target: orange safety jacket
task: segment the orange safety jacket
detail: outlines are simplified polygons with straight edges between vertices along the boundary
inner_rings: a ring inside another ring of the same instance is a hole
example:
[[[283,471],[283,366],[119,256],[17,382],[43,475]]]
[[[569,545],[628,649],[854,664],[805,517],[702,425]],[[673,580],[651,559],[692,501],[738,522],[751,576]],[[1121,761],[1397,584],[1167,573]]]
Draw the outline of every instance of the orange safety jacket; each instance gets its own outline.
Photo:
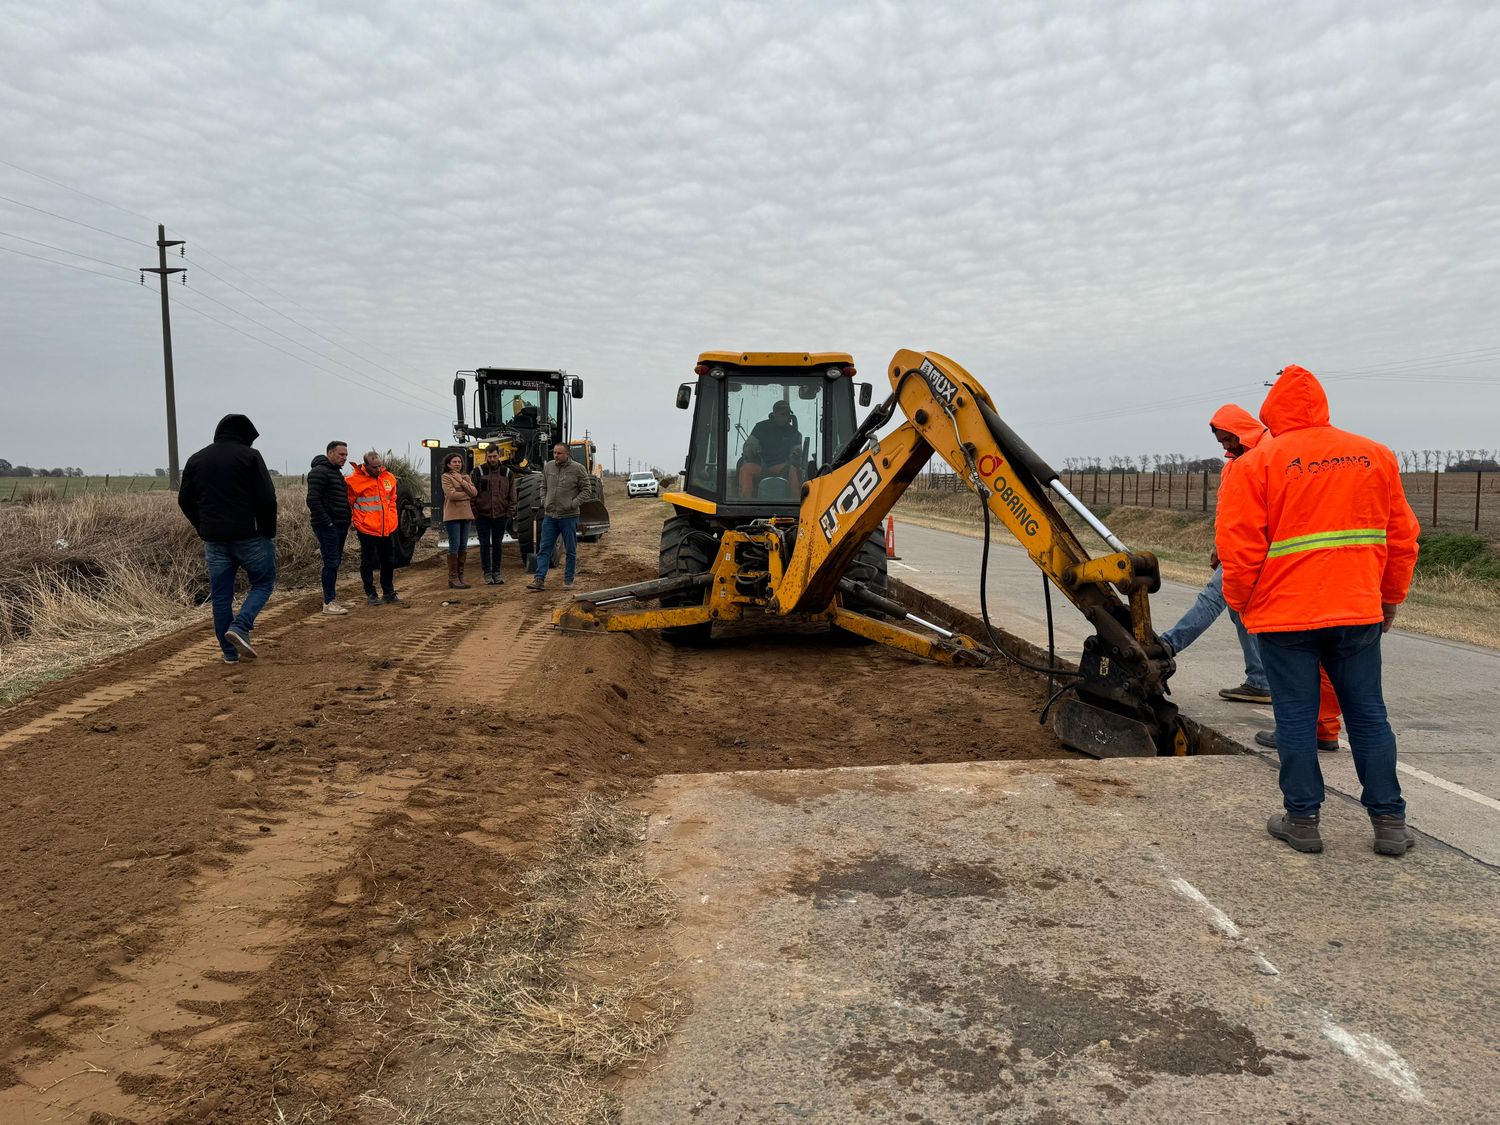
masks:
[[[1288,366],[1268,394],[1259,414],[1272,434],[1240,460],[1221,490],[1215,542],[1224,571],[1223,590],[1227,603],[1241,614],[1249,632],[1279,632],[1376,623],[1383,619],[1382,604],[1398,604],[1406,599],[1417,555],[1418,522],[1404,495],[1395,455],[1373,440],[1330,426],[1326,393],[1313,375],[1299,366]]]
[[[396,532],[399,522],[397,503],[397,480],[393,474],[383,468],[377,476],[372,477],[361,463],[346,479],[353,524],[356,531],[373,536],[386,536]]]
[[[1237,404],[1226,404],[1213,414],[1210,421],[1211,428],[1231,432],[1237,436],[1247,453],[1258,445],[1267,432],[1266,427]],[[1237,456],[1225,451],[1226,463],[1220,477],[1220,488],[1228,473],[1243,454]]]

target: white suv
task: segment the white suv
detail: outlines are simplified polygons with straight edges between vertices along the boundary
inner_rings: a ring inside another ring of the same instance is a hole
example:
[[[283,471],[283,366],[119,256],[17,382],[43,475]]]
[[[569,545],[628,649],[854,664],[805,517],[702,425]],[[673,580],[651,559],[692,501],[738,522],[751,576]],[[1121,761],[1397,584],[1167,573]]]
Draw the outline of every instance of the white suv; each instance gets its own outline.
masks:
[[[627,482],[627,492],[629,499],[641,496],[659,497],[659,484],[654,474],[650,472],[635,472],[630,475]]]

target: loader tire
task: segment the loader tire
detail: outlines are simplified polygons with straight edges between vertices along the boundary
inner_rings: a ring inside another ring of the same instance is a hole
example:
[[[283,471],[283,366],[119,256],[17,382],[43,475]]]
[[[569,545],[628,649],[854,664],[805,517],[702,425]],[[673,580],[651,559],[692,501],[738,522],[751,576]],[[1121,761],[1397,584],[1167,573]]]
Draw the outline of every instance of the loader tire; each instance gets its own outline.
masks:
[[[534,573],[536,562],[536,536],[541,515],[542,477],[540,473],[524,473],[516,476],[516,505],[513,520],[513,532],[522,556],[523,568],[526,573]]]
[[[668,577],[704,573],[710,570],[717,551],[716,538],[689,516],[676,515],[665,521],[660,542],[659,577]],[[711,639],[712,622],[667,628],[662,633],[667,642],[678,645],[703,645]],[[702,604],[703,593],[699,591],[667,596],[660,600],[664,608]]]

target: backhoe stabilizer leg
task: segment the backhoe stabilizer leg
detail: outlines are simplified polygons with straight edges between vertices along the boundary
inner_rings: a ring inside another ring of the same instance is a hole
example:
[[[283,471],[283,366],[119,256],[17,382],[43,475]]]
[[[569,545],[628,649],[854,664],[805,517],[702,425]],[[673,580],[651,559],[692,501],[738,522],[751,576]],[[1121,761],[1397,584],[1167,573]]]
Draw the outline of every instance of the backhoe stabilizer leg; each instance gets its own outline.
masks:
[[[594,632],[613,632],[646,631],[702,624],[716,619],[713,612],[707,605],[684,606],[671,608],[645,607],[629,609],[615,609],[582,601],[572,601],[554,610],[552,624],[561,629]]]
[[[988,662],[994,654],[965,635],[954,633],[947,637],[935,637],[924,635],[889,622],[879,621],[842,606],[835,606],[827,612],[828,620],[843,630],[932,661],[958,665],[980,666]]]

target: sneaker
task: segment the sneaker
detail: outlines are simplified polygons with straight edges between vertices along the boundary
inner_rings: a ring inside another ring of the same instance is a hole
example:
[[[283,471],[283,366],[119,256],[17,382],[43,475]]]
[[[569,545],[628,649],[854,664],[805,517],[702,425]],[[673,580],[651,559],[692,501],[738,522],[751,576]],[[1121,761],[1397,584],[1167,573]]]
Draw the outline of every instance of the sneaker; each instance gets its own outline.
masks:
[[[258,653],[248,638],[235,627],[231,626],[226,632],[225,638],[238,652],[239,656],[249,659],[257,659]]]
[[[564,579],[563,584],[564,588],[571,588],[574,584],[574,580],[570,579]]]
[[[1324,850],[1319,829],[1319,818],[1315,815],[1310,817],[1294,816],[1284,813],[1270,817],[1267,823],[1267,829],[1270,835],[1285,842],[1295,850],[1306,853],[1319,853]]]
[[[392,592],[384,596],[383,603],[390,605],[398,605],[405,604],[398,594]]]
[[[322,609],[322,613],[333,615],[346,615],[349,611],[336,601],[325,603]]]
[[[1269,689],[1255,687],[1246,683],[1237,687],[1222,689],[1218,693],[1220,698],[1230,701],[1269,704],[1273,701]]]
[[[380,597],[374,594],[368,594],[366,597],[369,605],[374,606],[380,606],[382,603]]]
[[[1377,854],[1399,856],[1414,847],[1415,841],[1412,831],[1406,825],[1404,817],[1390,816],[1372,816],[1371,821],[1374,832],[1373,849]]]
[[[494,572],[491,576],[492,585],[504,585],[504,580],[499,572]]]
[[[534,581],[529,583],[526,588],[531,591],[537,592],[541,592],[545,590],[544,584]]]
[[[1276,733],[1273,729],[1272,731],[1258,731],[1254,737],[1254,741],[1259,745],[1273,750],[1278,749]],[[1322,752],[1332,752],[1340,749],[1340,743],[1336,740],[1317,739],[1316,744],[1317,749]]]
[[[221,653],[223,662],[227,664],[239,663],[239,657],[237,653],[233,655],[225,653]]]

